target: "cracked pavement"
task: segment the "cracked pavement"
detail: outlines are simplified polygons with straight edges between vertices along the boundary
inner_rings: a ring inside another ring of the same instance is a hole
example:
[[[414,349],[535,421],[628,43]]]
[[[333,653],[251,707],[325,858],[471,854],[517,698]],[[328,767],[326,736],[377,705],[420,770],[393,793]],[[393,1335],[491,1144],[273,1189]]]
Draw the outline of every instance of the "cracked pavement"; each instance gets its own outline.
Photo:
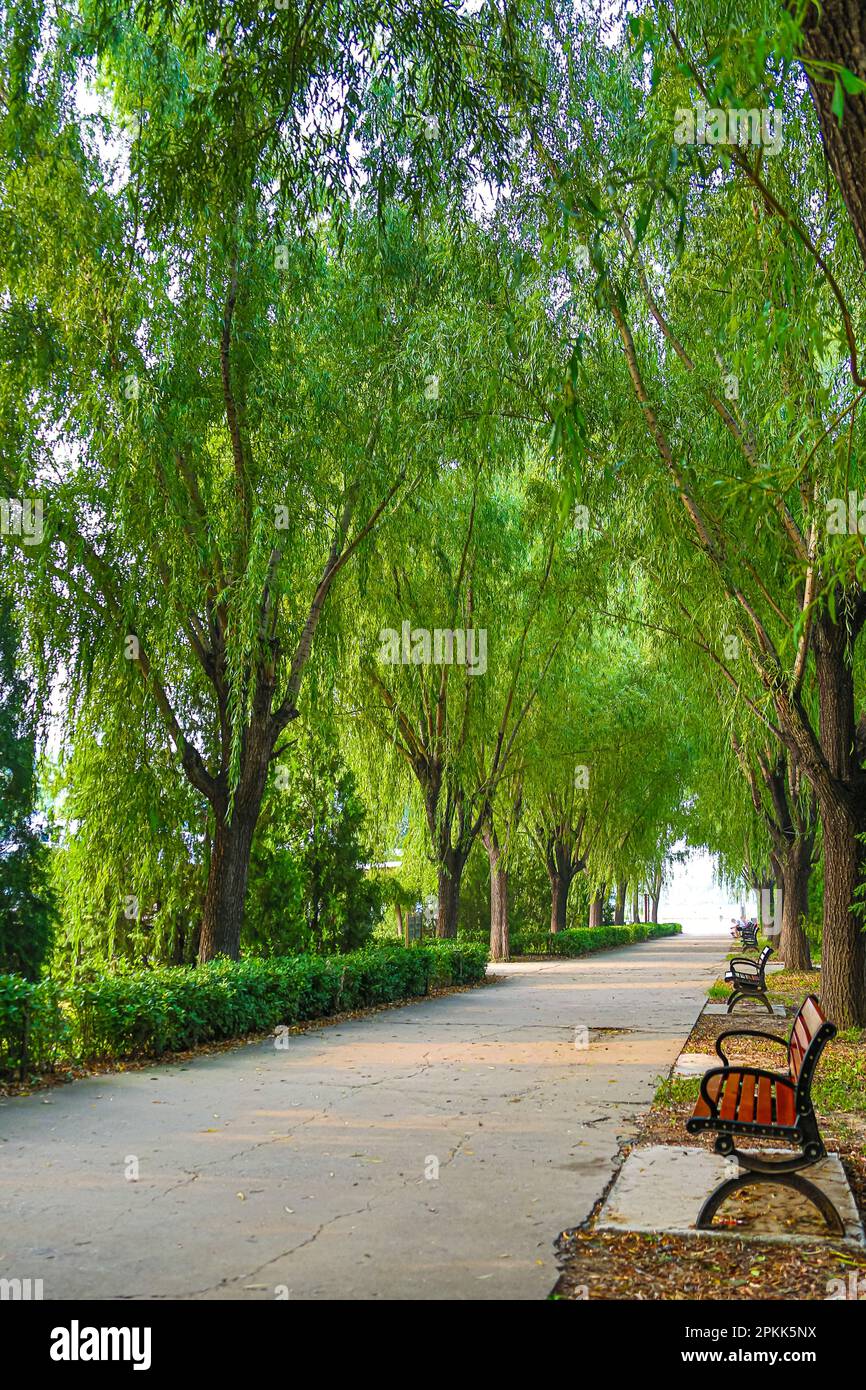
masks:
[[[678,937],[602,953],[584,959],[496,966],[497,983],[293,1036],[280,1048],[273,1039],[176,1064],[105,1075],[0,1104],[0,1277],[42,1278],[45,1298],[352,1299],[544,1299],[556,1280],[555,1237],[584,1220],[618,1168],[620,1145],[636,1136],[659,1077],[669,1072],[727,952],[726,940]]]

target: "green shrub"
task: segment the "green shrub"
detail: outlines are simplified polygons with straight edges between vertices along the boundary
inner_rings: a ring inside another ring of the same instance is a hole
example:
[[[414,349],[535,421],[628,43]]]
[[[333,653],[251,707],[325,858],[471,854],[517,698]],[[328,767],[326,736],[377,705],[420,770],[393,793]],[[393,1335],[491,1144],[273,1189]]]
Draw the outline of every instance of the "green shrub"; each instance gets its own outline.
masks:
[[[618,926],[585,927],[568,930],[554,934],[545,929],[527,930],[513,934],[511,940],[511,957],[523,955],[540,955],[571,958],[579,957],[601,949],[641,942],[680,933],[683,929],[677,924],[632,923]]]
[[[243,1034],[426,994],[433,985],[475,983],[485,976],[487,947],[453,940],[365,948],[343,956],[302,956],[216,961],[203,966],[165,967],[104,975],[62,987],[51,980],[36,984],[16,975],[0,976],[0,1073],[22,1073],[50,1068],[57,1060],[117,1060],[185,1049],[203,1042],[238,1037]]]
[[[51,1067],[56,1059],[67,1053],[69,1028],[61,1003],[59,987],[52,981],[32,981],[20,975],[4,974],[0,976],[0,1073],[9,1072],[23,1073],[28,1070],[43,1070]]]

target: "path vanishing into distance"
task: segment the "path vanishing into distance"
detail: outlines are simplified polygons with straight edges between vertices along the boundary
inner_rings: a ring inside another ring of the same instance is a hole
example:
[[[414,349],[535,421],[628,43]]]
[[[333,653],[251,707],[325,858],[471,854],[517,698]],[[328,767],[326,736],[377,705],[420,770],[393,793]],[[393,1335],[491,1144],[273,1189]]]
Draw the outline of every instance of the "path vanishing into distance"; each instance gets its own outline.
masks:
[[[43,1279],[44,1298],[543,1299],[557,1279],[553,1240],[586,1217],[615,1172],[620,1144],[635,1137],[658,1080],[673,1064],[730,947],[726,940],[672,937],[573,960],[496,966],[496,983],[290,1036],[285,1049],[262,1041],[188,1061],[98,1077],[0,1102],[0,1277]]]

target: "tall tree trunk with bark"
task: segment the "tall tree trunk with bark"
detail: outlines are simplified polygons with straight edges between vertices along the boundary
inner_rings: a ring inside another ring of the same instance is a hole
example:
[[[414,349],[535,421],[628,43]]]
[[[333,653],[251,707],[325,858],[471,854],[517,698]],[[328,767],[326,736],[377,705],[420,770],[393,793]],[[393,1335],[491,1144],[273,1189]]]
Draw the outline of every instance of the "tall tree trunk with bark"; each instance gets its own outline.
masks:
[[[508,897],[508,875],[500,842],[491,819],[485,819],[482,828],[482,837],[488,856],[490,872],[490,953],[492,961],[507,961],[510,957]]]
[[[551,889],[551,908],[550,931],[556,933],[566,929],[568,900],[571,886],[583,863],[575,844],[573,835],[566,827],[558,826],[549,831],[544,839],[545,861]]]
[[[569,893],[576,876],[585,869],[587,846],[584,842],[587,819],[586,809],[576,805],[573,787],[564,795],[560,792],[552,792],[546,797],[538,822],[527,825],[528,833],[544,861],[550,884],[551,894],[550,932],[556,933],[566,929]]]
[[[808,894],[813,854],[813,842],[811,837],[805,840],[796,839],[772,856],[777,886],[782,898],[778,946],[779,956],[789,970],[804,972],[812,969],[811,955],[804,924],[808,917]],[[776,920],[780,919],[778,900],[776,906]]]
[[[552,871],[548,870],[551,888],[551,912],[550,929],[551,933],[557,933],[566,929],[567,919],[567,906],[570,883],[570,878],[556,870]]]
[[[648,884],[649,892],[650,909],[649,920],[654,923],[658,923],[658,916],[663,880],[663,868],[654,868],[652,877]]]
[[[239,954],[253,839],[261,810],[274,743],[283,725],[271,713],[270,707],[274,686],[271,672],[260,671],[257,678],[257,694],[244,742],[240,777],[231,802],[227,792],[227,777],[224,771],[216,778],[206,777],[214,818],[214,829],[199,941],[198,960],[203,963],[222,955],[236,960]],[[230,728],[221,689],[218,695],[224,732]],[[223,752],[223,768],[228,766],[228,736],[226,731]]]
[[[602,925],[603,911],[606,900],[606,884],[600,885],[596,896],[592,901],[590,905],[589,918],[589,927],[597,927]]]
[[[845,67],[866,83],[866,10],[861,0],[823,0],[820,4],[809,5],[805,34],[804,56],[825,66],[816,69],[806,62],[807,77],[819,119],[824,147],[847,208],[863,261],[866,266],[866,94],[845,94],[842,124],[833,112],[835,68]]]
[[[614,914],[613,920],[615,925],[623,925],[625,921],[625,907],[627,892],[627,882],[621,881],[616,884],[616,890]]]
[[[202,915],[199,960],[205,962],[221,955],[237,959],[244,916],[244,909],[255,820],[249,816],[240,817],[235,814],[230,824],[218,821],[215,832]]]
[[[866,777],[862,765],[866,732],[855,720],[854,680],[850,652],[853,640],[841,615],[835,623],[827,613],[817,620],[814,646],[819,697],[821,747],[831,775],[820,779],[817,789],[822,822],[824,853],[824,917],[822,951],[821,994],[824,1010],[839,1027],[866,1026],[866,935],[863,930],[863,906],[858,894],[866,877]]]
[[[857,889],[862,885],[866,868],[862,843],[857,841],[866,831],[862,816],[859,821],[837,805],[827,805],[822,808],[825,880],[824,885],[824,925],[822,951],[821,995],[826,1014],[840,1027],[863,1026],[866,1022],[866,941],[859,912],[852,907]]]
[[[454,939],[457,935],[462,875],[477,832],[478,823],[470,824],[466,814],[465,796],[461,788],[448,781],[438,760],[426,765],[422,773],[416,771],[424,793],[425,814],[436,863],[438,900],[436,936],[442,939]]]
[[[457,937],[461,881],[465,860],[458,850],[450,849],[444,853],[438,868],[438,903],[436,936],[443,939],[452,939]]]

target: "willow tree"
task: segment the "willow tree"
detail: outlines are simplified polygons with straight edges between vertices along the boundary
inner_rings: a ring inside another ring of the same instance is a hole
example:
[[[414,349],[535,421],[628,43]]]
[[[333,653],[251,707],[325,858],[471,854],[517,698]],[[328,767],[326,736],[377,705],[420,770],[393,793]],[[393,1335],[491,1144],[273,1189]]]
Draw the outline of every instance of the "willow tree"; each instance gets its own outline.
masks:
[[[567,925],[569,897],[574,879],[586,870],[589,853],[605,833],[607,811],[618,789],[619,772],[610,764],[618,739],[617,725],[621,713],[620,696],[625,692],[617,679],[620,669],[615,656],[616,638],[610,647],[611,632],[596,632],[571,643],[551,674],[533,717],[524,789],[524,822],[526,831],[546,869],[550,886],[550,932],[563,931]]]
[[[638,632],[636,641],[626,628],[596,619],[591,632],[581,632],[562,662],[558,663],[535,711],[524,791],[524,825],[547,871],[551,889],[550,930],[556,932],[566,926],[569,894],[577,876],[584,873],[594,889],[618,880],[643,881],[665,857],[672,840],[688,778],[690,748],[679,714],[670,699],[670,674],[666,661],[652,651],[645,634]],[[605,892],[595,892],[596,910],[591,925],[599,925]],[[606,600],[596,592],[596,601],[614,603],[610,590]]]
[[[747,88],[755,72],[739,68],[736,53],[696,63],[672,40],[662,45],[645,19],[634,23],[635,55],[598,46],[563,6],[548,73],[556,95],[533,126],[539,198],[558,260],[574,262],[574,242],[583,240],[585,269],[575,288],[591,323],[592,363],[577,394],[589,413],[616,421],[616,448],[635,487],[644,489],[657,534],[683,536],[688,568],[699,573],[727,603],[732,635],[761,683],[753,711],[810,782],[820,805],[825,861],[823,992],[825,1007],[841,1025],[866,1021],[866,948],[857,896],[864,874],[865,744],[858,710],[861,660],[857,645],[866,616],[859,527],[829,525],[828,501],[850,498],[863,426],[858,407],[863,395],[857,340],[860,264],[844,203],[823,177],[815,113],[807,97],[765,59],[758,91]],[[782,109],[783,139],[771,158],[720,140],[677,142],[677,112],[695,109],[699,100],[724,115],[742,105]],[[718,655],[719,634],[702,633],[710,658]],[[671,611],[679,612],[679,589],[667,593]]]
[[[412,271],[412,233],[387,227],[393,201],[448,184],[457,197],[466,177],[495,173],[504,130],[499,95],[521,77],[509,54],[510,32],[495,16],[464,16],[457,5],[320,4],[266,8],[253,4],[84,2],[77,10],[29,6],[8,17],[0,80],[4,255],[0,392],[3,492],[41,507],[42,537],[13,535],[5,548],[22,601],[32,656],[67,677],[74,714],[94,689],[122,705],[130,680],[139,680],[159,721],[172,775],[187,778],[211,820],[209,871],[202,912],[200,959],[238,952],[251,846],[268,772],[299,703],[333,585],[413,479],[416,421],[423,425],[424,364],[413,356],[410,322],[421,277]],[[377,214],[376,226],[358,232],[360,193]]]
[[[491,841],[496,792],[502,779],[514,769],[526,719],[559,645],[568,613],[555,605],[567,591],[557,553],[558,527],[549,484],[469,465],[468,470],[447,465],[436,485],[418,493],[384,529],[382,543],[366,571],[362,631],[358,649],[359,686],[355,701],[374,735],[387,741],[417,782],[438,882],[438,932],[443,936],[455,935],[462,872],[481,829]],[[373,741],[370,756],[382,756]]]
[[[705,833],[707,847],[720,856],[736,877],[753,885],[756,876],[779,890],[773,928],[776,948],[789,969],[810,970],[811,956],[807,933],[810,875],[819,852],[817,807],[813,790],[784,746],[756,716],[748,701],[759,709],[760,683],[742,659],[737,659],[735,642],[726,632],[728,622],[723,607],[713,619],[713,596],[705,589],[700,596],[691,585],[681,585],[681,597],[689,615],[701,614],[700,630],[689,620],[666,629],[673,641],[669,658],[673,677],[688,703],[692,763],[689,776],[689,837]],[[717,636],[715,648],[701,635],[704,630]]]
[[[769,57],[785,85],[800,86],[804,75],[816,111],[823,152],[844,200],[861,259],[866,266],[866,193],[862,173],[866,163],[866,13],[856,0],[797,0],[793,5],[774,0],[741,0],[709,9],[700,0],[654,1],[647,9],[654,19],[653,45],[662,56],[665,49],[675,52],[681,61],[692,63],[697,52],[713,58],[713,67],[720,70],[720,90],[731,92],[730,71],[738,69],[740,93],[765,91],[766,66]]]
[[[509,508],[517,522],[514,558],[499,563],[500,575],[491,607],[495,658],[469,727],[474,778],[471,785],[474,804],[479,806],[481,836],[488,858],[490,877],[490,943],[492,960],[508,960],[511,949],[508,886],[509,862],[515,850],[523,814],[527,768],[539,759],[539,725],[534,718],[541,704],[550,704],[564,658],[577,639],[587,599],[580,579],[581,561],[588,559],[590,547],[579,534],[577,547],[567,543],[576,538],[554,526],[547,537],[544,515],[552,491],[549,486],[540,493],[541,516],[533,506]],[[526,540],[535,533],[535,544]]]

